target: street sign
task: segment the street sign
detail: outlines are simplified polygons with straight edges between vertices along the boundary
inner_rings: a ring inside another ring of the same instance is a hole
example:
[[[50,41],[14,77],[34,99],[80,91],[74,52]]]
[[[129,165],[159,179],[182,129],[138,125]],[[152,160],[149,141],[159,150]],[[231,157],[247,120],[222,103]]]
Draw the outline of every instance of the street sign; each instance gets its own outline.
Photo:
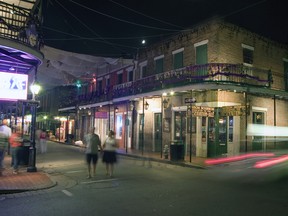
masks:
[[[185,98],[185,103],[195,103],[196,102],[196,98],[192,97],[194,98]]]

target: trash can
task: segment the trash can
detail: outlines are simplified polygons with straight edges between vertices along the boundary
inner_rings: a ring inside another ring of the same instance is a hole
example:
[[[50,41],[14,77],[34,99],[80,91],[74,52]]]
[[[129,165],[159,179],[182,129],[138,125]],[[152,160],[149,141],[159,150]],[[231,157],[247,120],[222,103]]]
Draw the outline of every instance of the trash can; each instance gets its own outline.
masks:
[[[24,140],[23,142],[23,146],[22,146],[20,151],[19,152],[19,161],[20,159],[19,164],[22,165],[28,165],[29,163],[29,155],[30,141],[28,140]]]
[[[171,140],[170,151],[170,157],[171,161],[184,161],[184,145],[182,141],[180,140],[173,140],[172,142]]]
[[[66,138],[65,143],[69,144],[73,144],[74,136],[73,134],[67,134],[67,140]]]

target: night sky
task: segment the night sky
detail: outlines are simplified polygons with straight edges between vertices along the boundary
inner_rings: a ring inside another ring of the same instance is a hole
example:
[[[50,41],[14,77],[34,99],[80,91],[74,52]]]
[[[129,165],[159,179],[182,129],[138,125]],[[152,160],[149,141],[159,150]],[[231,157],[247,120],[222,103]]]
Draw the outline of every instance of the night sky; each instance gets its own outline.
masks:
[[[288,32],[287,28],[288,14],[285,10],[282,0],[153,0],[155,1],[147,0],[143,1],[133,0],[47,0],[46,8],[44,18],[44,25],[43,29],[45,45],[72,52],[99,56],[116,57],[133,57],[141,45],[142,38],[146,40],[148,45],[154,42],[184,29],[195,26],[200,22],[215,16],[223,17],[228,21],[245,28],[251,31],[282,43],[288,43]]]

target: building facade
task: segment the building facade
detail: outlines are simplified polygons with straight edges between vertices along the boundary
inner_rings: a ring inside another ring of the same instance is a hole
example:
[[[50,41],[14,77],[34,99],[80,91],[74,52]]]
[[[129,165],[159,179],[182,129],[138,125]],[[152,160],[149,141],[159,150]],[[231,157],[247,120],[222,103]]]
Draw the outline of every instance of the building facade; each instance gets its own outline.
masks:
[[[288,127],[288,96],[287,92],[288,86],[288,54],[287,45],[277,43],[247,30],[219,19],[215,19],[179,33],[165,40],[139,50],[137,57],[132,64],[108,73],[97,76],[96,86],[79,94],[77,106],[73,107],[76,113],[77,139],[81,139],[87,128],[92,125],[96,127],[96,131],[104,140],[110,129],[115,130],[117,140],[121,148],[127,151],[138,150],[144,153],[154,152],[162,158],[164,146],[169,146],[170,150],[177,149],[181,157],[212,157],[224,155],[236,155],[242,152],[253,151],[262,151],[279,148],[286,148],[285,143],[278,140],[276,136],[269,137],[257,134],[250,134],[247,130],[251,124]]]
[[[42,2],[38,0],[24,1],[8,0],[10,1],[0,1],[0,8],[1,17],[0,28],[0,115],[0,120],[6,118],[10,120],[10,126],[15,126],[15,124],[19,124],[24,128],[26,124],[31,124],[24,117],[25,114],[30,112],[32,95],[29,89],[30,85],[36,81],[37,77],[37,72],[38,66],[43,62],[43,55],[40,50],[40,48],[43,44],[41,28],[42,12]]]

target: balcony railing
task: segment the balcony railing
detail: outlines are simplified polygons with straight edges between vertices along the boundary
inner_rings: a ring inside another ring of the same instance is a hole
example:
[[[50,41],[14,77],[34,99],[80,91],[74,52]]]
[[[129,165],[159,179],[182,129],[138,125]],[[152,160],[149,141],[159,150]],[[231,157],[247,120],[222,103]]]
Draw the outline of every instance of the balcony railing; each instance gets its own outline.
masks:
[[[199,65],[191,65],[186,67],[157,74],[138,80],[121,84],[115,85],[100,92],[96,92],[85,95],[78,95],[78,103],[82,104],[102,102],[117,98],[155,91],[171,87],[184,86],[200,83],[224,83],[243,86],[271,87],[273,81],[271,71],[252,67],[245,66],[240,64],[209,63],[211,64]]]
[[[36,3],[36,0],[29,1],[25,1],[25,7],[18,6],[13,4],[13,5],[0,1],[0,37],[7,39],[14,40],[39,49],[39,39],[40,25],[39,16],[39,11],[34,10],[32,14],[32,9]],[[29,37],[33,34],[33,38]]]

